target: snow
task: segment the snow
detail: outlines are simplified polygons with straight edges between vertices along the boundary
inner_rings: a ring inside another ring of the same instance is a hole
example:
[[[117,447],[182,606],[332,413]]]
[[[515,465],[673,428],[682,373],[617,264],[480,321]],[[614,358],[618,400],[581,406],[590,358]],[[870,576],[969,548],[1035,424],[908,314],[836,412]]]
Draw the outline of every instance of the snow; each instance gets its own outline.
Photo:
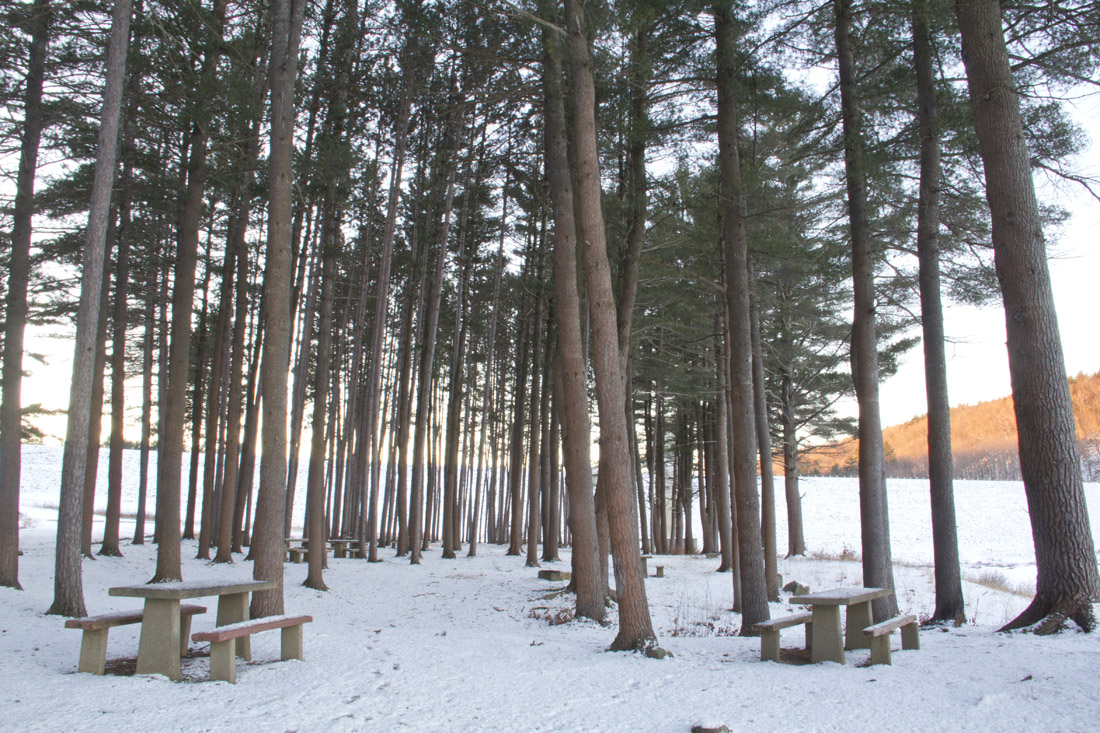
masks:
[[[478,545],[478,557],[444,561],[434,546],[417,567],[383,549],[381,563],[330,558],[326,593],[304,588],[305,565],[286,565],[286,613],[313,616],[304,632],[305,660],[279,662],[280,634],[271,631],[252,637],[253,663],[238,662],[238,684],[209,682],[205,644],[191,644],[203,654],[185,660],[180,684],[159,677],[76,674],[81,632],[63,629],[63,619],[43,614],[52,598],[60,449],[27,447],[25,451],[20,570],[24,591],[0,588],[0,718],[2,730],[186,730],[388,731],[403,728],[434,731],[688,731],[692,725],[727,726],[732,730],[1094,730],[1100,706],[1100,635],[1068,631],[1053,637],[994,631],[1028,604],[1023,595],[965,582],[968,623],[958,628],[921,630],[921,651],[903,651],[895,634],[893,666],[864,667],[868,652],[849,651],[847,664],[794,665],[759,662],[759,639],[730,636],[738,629],[729,575],[714,572],[716,561],[697,556],[656,557],[648,564],[665,566],[666,577],[646,581],[652,616],[661,645],[675,656],[659,661],[633,654],[605,652],[615,629],[586,622],[548,623],[570,607],[570,599],[498,546]],[[956,487],[963,575],[975,579],[992,567],[1013,582],[1034,583],[1033,552],[1021,484],[959,482]],[[859,549],[858,490],[854,479],[805,479],[802,486],[808,548],[820,556],[779,561],[779,572],[816,590],[861,583],[860,564],[838,557]],[[927,616],[933,605],[927,482],[891,480],[889,501],[900,610]],[[138,599],[109,597],[108,587],[148,581],[155,567],[155,546],[122,544],[125,557],[83,562],[84,597],[90,614],[138,610]],[[183,574],[186,581],[249,580],[250,563],[216,566],[194,559],[196,544],[185,541]],[[107,663],[136,656],[138,625],[110,630]],[[136,460],[129,456],[128,485],[123,510],[132,513],[136,503]],[[1087,486],[1094,527],[1099,524],[1100,484]],[[214,599],[206,599],[211,611],[194,619],[195,632],[213,627]],[[786,548],[782,491],[777,485],[779,545]],[[783,631],[783,648],[803,645],[801,627]],[[776,602],[773,617],[800,609]],[[568,549],[556,567],[568,569]]]

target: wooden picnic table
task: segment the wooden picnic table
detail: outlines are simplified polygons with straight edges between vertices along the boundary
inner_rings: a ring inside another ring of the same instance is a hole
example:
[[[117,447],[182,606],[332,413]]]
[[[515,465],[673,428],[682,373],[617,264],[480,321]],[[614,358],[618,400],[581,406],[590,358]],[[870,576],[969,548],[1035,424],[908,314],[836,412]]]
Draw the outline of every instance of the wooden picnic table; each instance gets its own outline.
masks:
[[[842,587],[806,595],[790,597],[791,604],[810,606],[812,611],[811,662],[833,661],[844,664],[844,649],[869,648],[869,642],[862,631],[873,624],[871,602],[876,599],[893,595],[893,589],[856,587]],[[840,614],[840,606],[847,606],[846,623],[842,630]]]
[[[180,635],[180,603],[182,599],[215,596],[219,598],[216,623],[218,627],[249,620],[249,594],[256,591],[273,589],[277,587],[274,581],[198,581],[161,583],[113,587],[108,590],[110,596],[137,597],[145,599],[136,670],[138,674],[162,674],[175,681],[180,679],[181,640]],[[247,642],[237,646],[237,656],[250,659],[250,649]]]

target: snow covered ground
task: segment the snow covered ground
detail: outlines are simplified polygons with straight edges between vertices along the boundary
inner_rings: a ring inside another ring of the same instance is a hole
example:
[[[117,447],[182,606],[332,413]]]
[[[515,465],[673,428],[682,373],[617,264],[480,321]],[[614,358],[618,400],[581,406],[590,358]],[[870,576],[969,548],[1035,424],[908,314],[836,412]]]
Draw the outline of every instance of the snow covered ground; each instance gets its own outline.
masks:
[[[51,602],[60,448],[27,447],[24,459],[21,592],[0,587],[0,730],[207,730],[386,731],[403,728],[436,731],[686,731],[695,724],[742,730],[1002,730],[1095,731],[1100,710],[1100,634],[1067,632],[1051,639],[993,631],[1025,606],[1029,598],[969,582],[964,585],[970,622],[961,628],[922,630],[921,651],[895,652],[893,667],[863,667],[867,652],[849,652],[848,664],[794,665],[759,662],[759,639],[733,637],[741,619],[728,610],[732,601],[730,576],[713,572],[717,562],[700,557],[656,557],[668,577],[646,581],[659,642],[675,656],[658,661],[631,654],[604,652],[615,631],[589,623],[549,624],[547,619],[570,607],[570,599],[500,548],[481,544],[478,557],[444,561],[435,547],[416,568],[384,549],[382,563],[330,559],[327,593],[303,588],[304,565],[286,565],[286,612],[311,614],[316,620],[305,628],[305,661],[279,663],[279,635],[271,632],[253,637],[253,663],[238,663],[238,685],[208,682],[205,647],[184,662],[181,684],[160,677],[76,674],[81,634],[44,612]],[[1034,584],[1033,552],[1021,484],[960,482],[956,487],[963,575],[976,580],[995,572],[1013,584]],[[820,589],[861,582],[860,563],[836,558],[859,548],[858,499],[855,479],[806,479],[803,484],[807,545],[821,556],[779,562],[782,575]],[[927,482],[891,481],[889,498],[899,604],[903,610],[926,616],[933,606]],[[108,586],[143,582],[153,574],[155,546],[122,546],[126,558],[85,561],[82,581],[89,614],[140,608],[137,600],[107,596]],[[195,543],[185,543],[183,572],[186,580],[250,578],[251,565],[215,566],[194,559]],[[108,663],[136,656],[138,626],[110,630]],[[135,509],[137,462],[128,465],[125,511]],[[1087,486],[1094,527],[1100,526],[1100,485]],[[779,548],[786,548],[782,491],[778,490]],[[783,647],[799,647],[803,641],[800,629],[784,631]],[[213,613],[195,618],[195,630],[213,626]],[[787,603],[776,603],[772,616],[792,611]],[[568,569],[568,549],[557,566]]]

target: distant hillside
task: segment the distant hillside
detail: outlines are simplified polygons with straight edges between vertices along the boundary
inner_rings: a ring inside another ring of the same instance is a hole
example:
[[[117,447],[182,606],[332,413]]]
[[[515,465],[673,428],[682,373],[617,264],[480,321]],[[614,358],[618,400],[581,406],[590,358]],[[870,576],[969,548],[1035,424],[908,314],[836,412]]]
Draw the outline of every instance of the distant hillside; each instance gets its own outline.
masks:
[[[1011,396],[972,405],[961,405],[951,410],[952,438],[956,477],[971,479],[1018,479],[1017,434]],[[1077,435],[1086,480],[1100,480],[1100,372],[1092,375],[1080,374],[1068,380],[1076,419]],[[883,433],[887,461],[886,470],[889,477],[927,477],[927,416],[921,416],[902,424],[886,428]],[[856,475],[858,443],[854,438],[848,440],[814,449],[801,460],[800,472],[807,475]]]

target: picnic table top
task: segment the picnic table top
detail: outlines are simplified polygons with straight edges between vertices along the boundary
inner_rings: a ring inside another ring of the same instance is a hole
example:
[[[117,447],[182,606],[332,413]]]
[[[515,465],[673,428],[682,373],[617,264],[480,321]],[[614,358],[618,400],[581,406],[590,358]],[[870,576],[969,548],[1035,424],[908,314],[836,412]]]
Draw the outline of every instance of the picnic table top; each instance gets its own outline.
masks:
[[[800,605],[846,605],[866,602],[883,597],[893,595],[893,590],[884,588],[846,587],[841,587],[801,596],[794,596],[790,597],[790,603]]]
[[[248,581],[231,580],[227,581],[200,581],[159,583],[112,587],[107,592],[112,596],[134,597],[169,600],[219,595],[227,595],[274,589],[277,583],[271,581]]]

